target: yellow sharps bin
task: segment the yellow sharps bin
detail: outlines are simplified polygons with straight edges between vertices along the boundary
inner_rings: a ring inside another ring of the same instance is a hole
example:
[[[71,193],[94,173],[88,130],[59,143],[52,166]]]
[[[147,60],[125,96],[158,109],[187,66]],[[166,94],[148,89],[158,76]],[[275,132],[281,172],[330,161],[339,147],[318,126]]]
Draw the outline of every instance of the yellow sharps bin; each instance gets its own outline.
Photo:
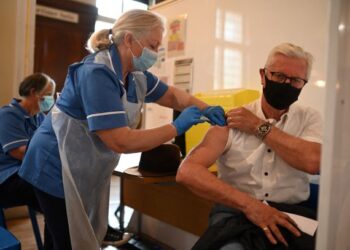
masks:
[[[222,107],[226,112],[235,107],[238,107],[251,102],[255,100],[260,97],[260,92],[256,90],[244,89],[231,89],[227,90],[214,91],[203,93],[198,93],[194,95],[201,100],[211,105],[218,105]],[[186,154],[194,147],[200,142],[206,133],[210,126],[208,123],[203,123],[192,127],[191,129],[186,132],[185,136]]]

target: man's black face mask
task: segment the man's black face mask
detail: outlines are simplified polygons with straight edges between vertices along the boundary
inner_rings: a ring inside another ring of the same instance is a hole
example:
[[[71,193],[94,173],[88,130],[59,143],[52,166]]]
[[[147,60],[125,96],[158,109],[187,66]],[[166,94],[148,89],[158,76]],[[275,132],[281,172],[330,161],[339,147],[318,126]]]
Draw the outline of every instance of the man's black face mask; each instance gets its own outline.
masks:
[[[280,83],[273,81],[269,80],[265,75],[265,82],[266,82],[264,90],[263,88],[263,93],[267,102],[273,107],[276,109],[281,110],[287,109],[289,106],[297,100],[299,95],[301,91],[301,88],[299,89],[291,86],[290,84],[286,83]]]

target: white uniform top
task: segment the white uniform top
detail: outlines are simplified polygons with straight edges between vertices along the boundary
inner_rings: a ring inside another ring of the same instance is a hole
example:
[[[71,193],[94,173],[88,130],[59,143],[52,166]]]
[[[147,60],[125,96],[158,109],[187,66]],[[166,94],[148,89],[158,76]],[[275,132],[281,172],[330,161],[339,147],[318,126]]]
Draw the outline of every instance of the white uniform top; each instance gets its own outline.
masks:
[[[260,200],[266,200],[291,204],[299,203],[305,200],[309,197],[309,183],[307,173],[303,172],[292,167],[283,160],[271,149],[262,141],[253,135],[242,132],[237,129],[231,129],[224,153],[217,161],[219,178],[242,191],[247,193]],[[288,112],[283,115],[279,121],[272,119],[267,120],[278,128],[289,134],[303,139],[309,141],[321,143],[322,137],[322,120],[320,114],[315,110],[308,107],[303,107],[297,104],[290,105]],[[259,118],[266,119],[262,111],[261,104],[261,99],[245,106],[249,110],[256,114]]]

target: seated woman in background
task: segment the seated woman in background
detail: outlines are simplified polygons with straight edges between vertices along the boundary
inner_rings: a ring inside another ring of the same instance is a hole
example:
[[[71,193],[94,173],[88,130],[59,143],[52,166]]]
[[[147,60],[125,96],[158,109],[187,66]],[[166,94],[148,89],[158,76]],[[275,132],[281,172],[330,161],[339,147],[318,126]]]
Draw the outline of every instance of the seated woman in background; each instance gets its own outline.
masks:
[[[55,82],[48,75],[41,73],[36,73],[26,77],[20,84],[19,91],[20,99],[13,98],[11,103],[0,108],[0,207],[10,207],[22,205],[27,205],[39,211],[41,210],[36,199],[32,186],[18,176],[18,171],[21,166],[22,162],[28,143],[35,131],[43,121],[45,116],[43,112],[47,112],[54,104],[54,100],[53,96],[55,89]],[[45,243],[47,237],[45,232]]]

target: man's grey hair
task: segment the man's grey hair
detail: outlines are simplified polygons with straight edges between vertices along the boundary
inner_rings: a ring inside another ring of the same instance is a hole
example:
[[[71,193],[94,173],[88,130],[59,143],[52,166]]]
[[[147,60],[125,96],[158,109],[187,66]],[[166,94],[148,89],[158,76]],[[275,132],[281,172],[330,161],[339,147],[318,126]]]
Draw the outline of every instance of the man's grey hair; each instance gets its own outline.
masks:
[[[306,77],[308,81],[311,72],[313,60],[313,56],[308,52],[299,46],[295,45],[291,43],[283,43],[279,45],[278,45],[271,50],[268,57],[266,62],[265,67],[267,67],[271,66],[273,58],[275,55],[280,54],[290,57],[305,59],[307,63],[307,73]]]

